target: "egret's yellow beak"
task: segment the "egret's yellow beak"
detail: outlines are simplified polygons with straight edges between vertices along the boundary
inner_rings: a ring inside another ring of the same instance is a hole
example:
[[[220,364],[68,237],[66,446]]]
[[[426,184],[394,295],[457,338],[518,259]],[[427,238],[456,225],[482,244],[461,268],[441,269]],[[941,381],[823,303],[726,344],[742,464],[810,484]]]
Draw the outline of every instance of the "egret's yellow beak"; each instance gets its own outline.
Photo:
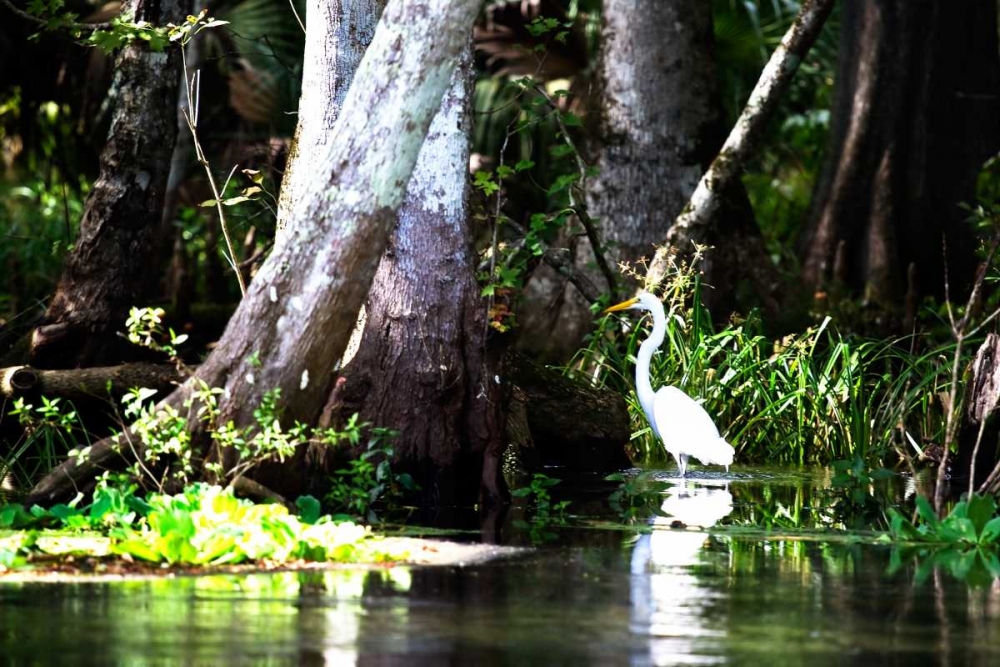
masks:
[[[605,315],[607,313],[615,312],[627,309],[639,301],[636,297],[628,300],[612,306],[608,308],[604,311]]]

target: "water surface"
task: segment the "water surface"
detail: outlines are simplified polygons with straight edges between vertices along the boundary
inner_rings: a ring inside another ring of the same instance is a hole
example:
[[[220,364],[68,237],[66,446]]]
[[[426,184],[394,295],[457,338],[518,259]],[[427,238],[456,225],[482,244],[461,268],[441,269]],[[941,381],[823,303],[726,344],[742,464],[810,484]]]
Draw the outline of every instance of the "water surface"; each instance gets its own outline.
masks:
[[[772,534],[671,529],[672,518],[653,518],[651,533],[609,529],[605,494],[597,490],[576,498],[572,507],[585,518],[600,515],[602,522],[552,530],[557,538],[513,558],[473,567],[425,567],[200,577],[104,583],[0,583],[0,664],[19,665],[575,665],[1000,665],[1000,589],[993,585],[974,587],[944,571],[932,571],[918,582],[915,563],[905,563],[890,574],[891,548],[862,541],[800,539],[787,529]],[[662,498],[663,509],[688,524],[739,523],[749,514],[773,513],[783,522],[819,523],[812,495],[823,475],[743,470],[729,476],[703,473],[670,489]],[[492,534],[505,542],[526,543],[528,533],[512,527],[510,519]]]

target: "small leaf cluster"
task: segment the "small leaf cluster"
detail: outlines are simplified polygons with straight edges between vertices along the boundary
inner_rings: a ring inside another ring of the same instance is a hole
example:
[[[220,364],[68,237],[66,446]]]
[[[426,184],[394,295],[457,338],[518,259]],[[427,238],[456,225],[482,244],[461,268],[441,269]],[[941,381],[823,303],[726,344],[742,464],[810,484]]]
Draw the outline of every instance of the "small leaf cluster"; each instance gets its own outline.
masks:
[[[133,344],[166,354],[173,360],[177,360],[178,356],[177,347],[185,342],[189,337],[185,334],[178,335],[172,328],[164,328],[163,321],[166,312],[161,308],[143,307],[131,307],[126,321],[127,339]]]
[[[398,497],[405,491],[414,491],[417,487],[409,473],[393,473],[391,463],[394,452],[388,441],[396,435],[395,431],[358,423],[356,414],[350,418],[342,431],[323,430],[317,434],[322,442],[333,445],[345,444],[353,449],[360,445],[363,429],[370,435],[360,455],[350,461],[346,467],[335,471],[330,481],[332,486],[325,499],[334,508],[349,515],[362,518],[371,523],[378,522],[379,518],[374,508],[381,501]]]
[[[217,20],[207,16],[207,10],[203,10],[198,16],[189,15],[179,27],[169,23],[166,27],[155,26],[145,21],[135,21],[131,15],[124,13],[111,21],[109,29],[95,31],[90,35],[88,42],[106,53],[110,53],[130,43],[139,41],[147,43],[150,50],[156,52],[162,52],[172,43],[186,44],[204,29],[224,25],[229,22]]]
[[[957,504],[946,517],[940,519],[927,498],[922,496],[916,499],[917,517],[915,523],[894,508],[889,508],[890,534],[894,541],[928,543],[944,545],[957,545],[966,547],[995,549],[1000,547],[1000,518],[997,514],[997,504],[992,496],[975,494]]]
[[[200,203],[198,207],[214,207],[220,204],[226,207],[234,206],[251,201],[262,201],[269,206],[277,201],[275,195],[267,189],[265,182],[265,176],[260,170],[248,169],[240,170],[253,184],[241,189],[237,195],[219,200],[209,199]]]
[[[534,473],[528,485],[511,491],[514,498],[525,498],[531,506],[531,517],[530,522],[520,521],[513,522],[516,527],[527,530],[532,543],[544,542],[555,538],[555,534],[547,529],[551,526],[564,526],[567,522],[565,511],[572,502],[568,500],[554,501],[550,492],[551,488],[561,483],[560,479],[550,477],[543,473]]]
[[[567,40],[569,33],[568,29],[572,27],[572,22],[561,22],[555,18],[538,16],[525,26],[527,30],[533,37],[540,38],[549,35],[557,42],[565,44]],[[540,44],[533,48],[538,52],[543,52],[547,49],[544,44]]]

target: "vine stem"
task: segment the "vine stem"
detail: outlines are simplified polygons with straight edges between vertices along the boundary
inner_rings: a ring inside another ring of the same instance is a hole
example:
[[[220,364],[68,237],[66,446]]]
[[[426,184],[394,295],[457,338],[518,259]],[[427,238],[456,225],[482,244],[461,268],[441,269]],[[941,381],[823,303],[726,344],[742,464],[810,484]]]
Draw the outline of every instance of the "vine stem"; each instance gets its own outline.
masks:
[[[197,130],[198,116],[198,92],[196,88],[200,81],[200,75],[196,73],[193,82],[188,73],[185,51],[186,43],[181,45],[182,66],[185,84],[185,90],[188,102],[188,108],[182,111],[192,136],[192,140],[196,151],[196,157],[205,170],[218,214],[221,229],[227,250],[226,259],[235,273],[242,297],[246,295],[246,287],[244,279],[236,261],[236,257],[223,208],[222,197],[213,175],[210,164],[201,146]],[[238,166],[234,166],[226,180],[223,192],[230,181]]]

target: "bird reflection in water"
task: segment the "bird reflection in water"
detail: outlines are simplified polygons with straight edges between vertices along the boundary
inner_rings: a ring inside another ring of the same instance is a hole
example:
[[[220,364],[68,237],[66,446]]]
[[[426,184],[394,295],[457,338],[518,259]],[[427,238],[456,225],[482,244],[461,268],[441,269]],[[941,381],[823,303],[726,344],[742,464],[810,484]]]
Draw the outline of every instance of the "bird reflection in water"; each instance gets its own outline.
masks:
[[[640,536],[631,557],[631,632],[649,637],[648,652],[632,656],[634,665],[714,664],[724,662],[723,656],[699,653],[698,648],[707,639],[725,634],[719,626],[713,627],[712,620],[718,618],[711,610],[719,595],[705,586],[706,563],[701,557],[711,537],[700,530],[712,526],[732,511],[732,496],[726,483],[716,487],[701,483],[696,485],[684,482],[669,489],[661,507],[666,517],[656,517],[651,520],[652,533]]]

